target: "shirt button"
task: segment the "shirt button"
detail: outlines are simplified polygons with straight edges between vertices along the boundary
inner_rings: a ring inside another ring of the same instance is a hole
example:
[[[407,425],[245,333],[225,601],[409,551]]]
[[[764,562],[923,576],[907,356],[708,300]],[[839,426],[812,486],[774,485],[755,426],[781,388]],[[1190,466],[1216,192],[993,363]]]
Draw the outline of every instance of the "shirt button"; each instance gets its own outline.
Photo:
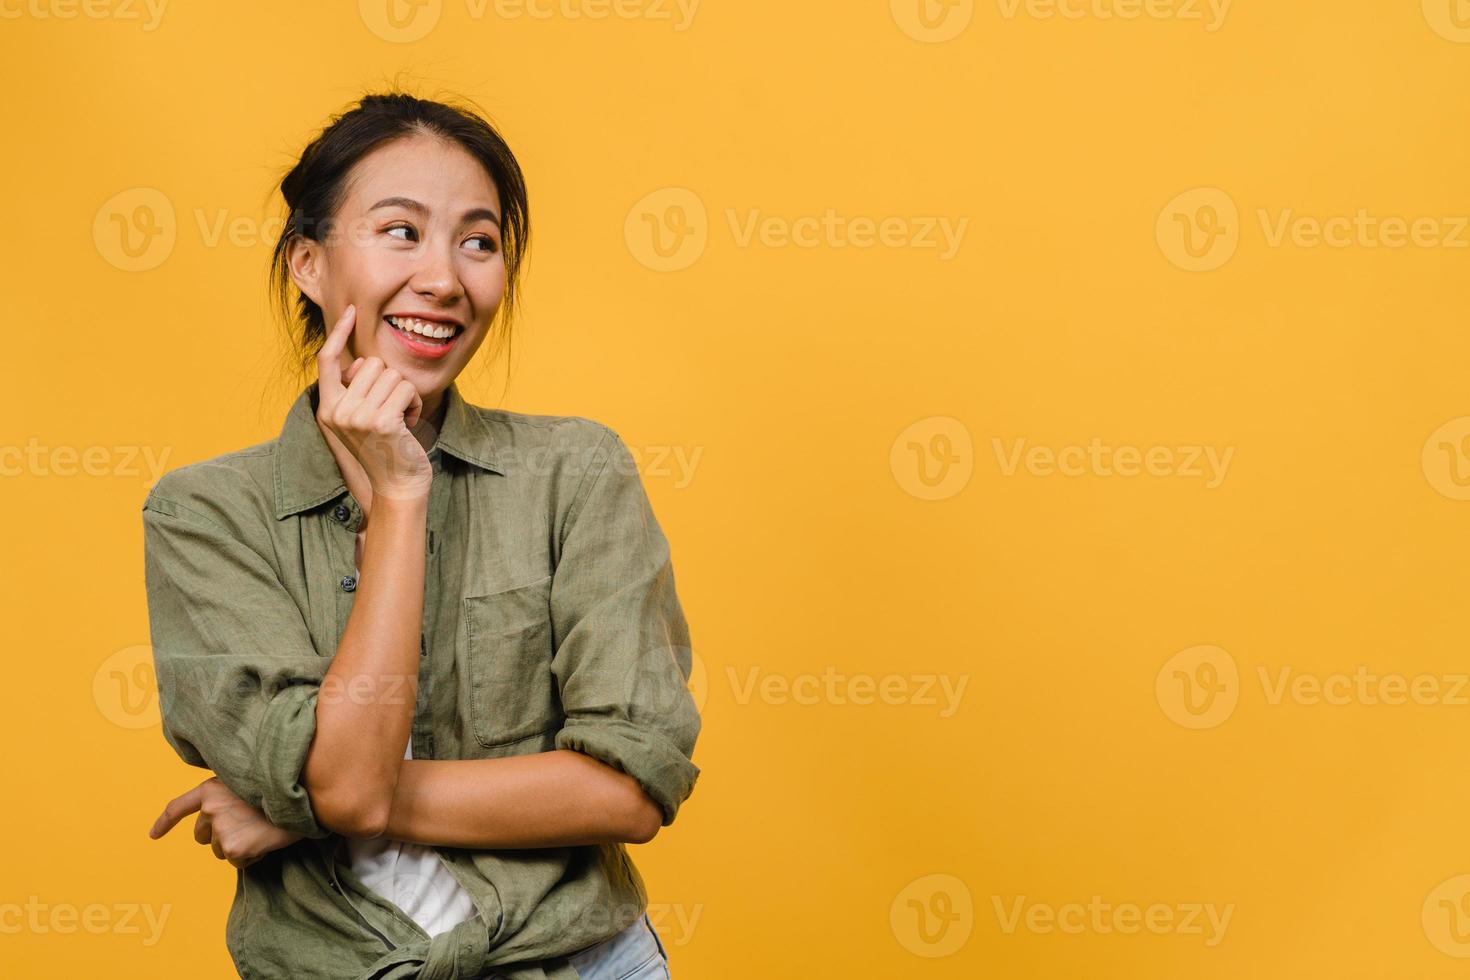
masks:
[[[340,523],[346,523],[350,516],[350,511],[344,504],[338,504],[333,511],[333,517]]]
[[[329,881],[330,888],[335,892],[341,893],[340,887],[335,879]]]
[[[346,576],[342,578],[340,585],[344,592],[353,592],[357,586],[357,580],[356,576]]]

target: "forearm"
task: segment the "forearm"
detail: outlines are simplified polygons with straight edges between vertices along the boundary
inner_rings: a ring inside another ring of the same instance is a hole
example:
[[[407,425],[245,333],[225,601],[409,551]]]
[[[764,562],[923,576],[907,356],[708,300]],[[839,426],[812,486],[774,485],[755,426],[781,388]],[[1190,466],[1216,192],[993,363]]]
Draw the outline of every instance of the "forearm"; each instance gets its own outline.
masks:
[[[529,848],[646,841],[657,831],[662,815],[632,777],[576,751],[555,751],[490,760],[402,760],[384,837],[427,845],[475,848]]]
[[[304,768],[305,783],[324,825],[343,833],[381,822],[393,797],[415,708],[424,585],[427,499],[397,500],[376,497],[364,542],[361,575],[350,616],[331,664],[325,674],[316,704],[316,732]]]

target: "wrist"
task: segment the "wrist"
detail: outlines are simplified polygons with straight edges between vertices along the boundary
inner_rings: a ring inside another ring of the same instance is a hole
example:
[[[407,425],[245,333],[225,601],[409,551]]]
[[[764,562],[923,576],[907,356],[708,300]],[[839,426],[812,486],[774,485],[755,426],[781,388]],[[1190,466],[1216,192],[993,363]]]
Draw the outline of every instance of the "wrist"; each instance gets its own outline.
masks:
[[[407,492],[401,491],[386,495],[374,489],[372,493],[372,516],[376,518],[381,516],[391,519],[402,517],[412,518],[427,514],[429,502],[429,493],[427,488],[421,492]]]

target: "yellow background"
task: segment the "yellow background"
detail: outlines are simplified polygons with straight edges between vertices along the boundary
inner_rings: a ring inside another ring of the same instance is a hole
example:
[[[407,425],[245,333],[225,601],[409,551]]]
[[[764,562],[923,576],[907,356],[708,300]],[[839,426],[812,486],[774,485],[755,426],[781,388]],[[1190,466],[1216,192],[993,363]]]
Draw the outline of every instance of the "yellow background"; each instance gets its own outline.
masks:
[[[676,823],[635,853],[676,978],[1463,977],[1470,933],[1465,625],[1470,340],[1463,324],[1470,209],[1470,12],[1439,1],[1235,0],[1221,18],[1202,0],[1113,5],[992,2],[702,2],[687,22],[670,1],[628,0],[599,20],[573,0],[536,8],[452,0],[390,11],[381,3],[170,3],[156,20],[141,4],[5,0],[0,30],[7,230],[0,243],[10,313],[0,416],[8,670],[0,695],[7,791],[0,815],[0,972],[7,976],[230,977],[222,933],[236,875],[191,839],[192,817],[160,842],[145,835],[164,802],[205,777],[179,762],[151,721],[139,507],[151,479],[143,452],[178,466],[274,437],[293,392],[272,383],[281,345],[264,290],[271,185],[328,117],[385,84],[475,98],[501,128],[528,174],[534,240],[512,374],[473,368],[461,381],[478,404],[599,418],[625,436],[670,541],[700,670],[702,777]],[[1006,464],[1019,439],[1025,447],[1210,447],[1232,455],[1214,486],[1177,456],[1153,474]],[[799,247],[778,231],[829,210],[845,221],[897,219],[885,244],[827,231]],[[1168,908],[1174,926],[1121,933],[1118,906]],[[161,233],[133,270],[115,229],[137,220]],[[1072,932],[1045,923],[1072,902],[1111,908]],[[1380,237],[1385,218],[1421,223],[1419,240],[1391,248]],[[941,218],[965,229],[953,255],[923,244]],[[1222,935],[1183,920],[1192,903],[1231,914]],[[75,916],[18,927],[28,902]],[[1383,704],[1395,677],[1434,696]],[[97,466],[67,476],[68,454],[91,450]],[[1335,227],[1337,245],[1316,242],[1302,218]],[[1281,676],[1347,693],[1330,704]],[[150,943],[142,909],[168,918]],[[963,694],[948,712],[939,680]]]

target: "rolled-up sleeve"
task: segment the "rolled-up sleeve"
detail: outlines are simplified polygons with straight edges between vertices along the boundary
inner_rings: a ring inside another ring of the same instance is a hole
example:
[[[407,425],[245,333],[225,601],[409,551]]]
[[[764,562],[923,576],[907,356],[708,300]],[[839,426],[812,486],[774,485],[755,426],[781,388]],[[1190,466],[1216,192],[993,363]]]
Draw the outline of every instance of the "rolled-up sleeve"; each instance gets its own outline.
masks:
[[[316,820],[301,774],[316,727],[315,710],[321,683],[330,660],[317,655],[302,615],[267,561],[216,521],[159,493],[162,481],[143,503],[145,578],[152,646],[164,737],[186,763],[212,770],[232,792],[261,811],[276,826],[317,839],[330,835]]]
[[[550,605],[557,645],[552,664],[566,717],[555,746],[582,752],[634,777],[663,813],[662,826],[671,824],[682,802],[690,795],[700,771],[691,758],[702,722],[687,685],[693,664],[688,626],[677,596],[669,546],[651,508],[631,454],[617,433],[598,423],[601,436],[590,453],[560,529],[560,552],[553,576]]]

